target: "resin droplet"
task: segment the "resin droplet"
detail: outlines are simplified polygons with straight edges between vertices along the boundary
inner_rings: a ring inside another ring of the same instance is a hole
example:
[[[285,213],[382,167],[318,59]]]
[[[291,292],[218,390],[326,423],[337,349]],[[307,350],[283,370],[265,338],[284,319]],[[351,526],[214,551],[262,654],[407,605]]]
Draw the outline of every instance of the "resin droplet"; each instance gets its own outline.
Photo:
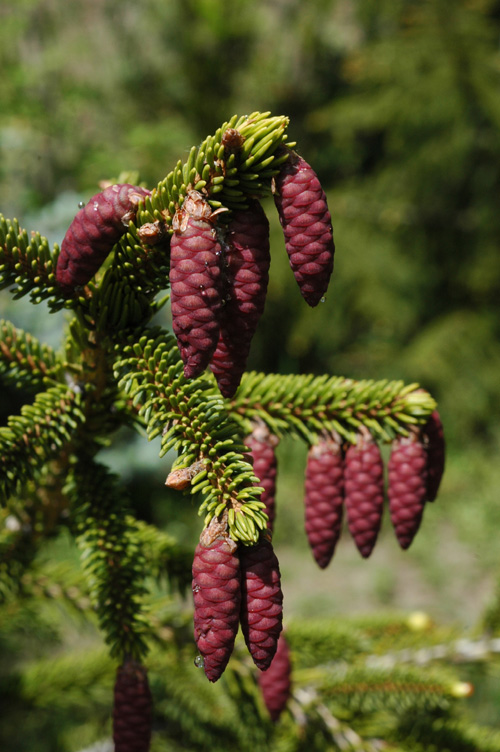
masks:
[[[204,660],[202,656],[201,655],[197,655],[194,660],[194,665],[198,668],[204,668]]]
[[[78,208],[81,209],[85,207],[85,202],[81,201],[79,202],[78,203]]]

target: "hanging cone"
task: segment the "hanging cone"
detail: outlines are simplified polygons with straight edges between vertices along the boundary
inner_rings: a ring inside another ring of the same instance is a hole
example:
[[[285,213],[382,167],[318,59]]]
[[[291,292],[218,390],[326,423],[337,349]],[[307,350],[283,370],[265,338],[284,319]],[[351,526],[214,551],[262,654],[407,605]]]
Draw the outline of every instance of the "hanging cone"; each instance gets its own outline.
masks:
[[[326,568],[332,557],[341,532],[344,495],[344,476],[342,452],[339,442],[332,439],[321,440],[310,448],[307,459],[305,485],[305,528],[308,540],[314,557],[320,568]]]
[[[427,480],[427,501],[434,501],[438,493],[445,465],[445,443],[443,426],[437,409],[431,415],[423,430],[423,437],[427,450],[427,469],[428,473]]]
[[[130,184],[115,184],[108,187],[103,191],[93,196],[87,204],[79,210],[68,229],[62,242],[55,273],[58,284],[69,294],[75,286],[84,285],[92,278],[122,235],[126,232],[129,221],[134,218],[138,204],[143,198],[150,195],[150,191]]]
[[[211,221],[212,213],[210,206],[198,192],[190,191],[181,208],[174,217],[172,225],[174,230],[170,247],[170,271],[172,326],[177,339],[186,378],[194,378],[202,373],[209,364],[218,342],[220,328],[219,321],[222,304],[222,249]]]
[[[268,668],[276,652],[278,639],[282,629],[282,608],[283,596],[281,588],[279,563],[269,540],[262,538],[256,546],[240,546],[240,558],[242,591],[240,621],[245,641],[256,666],[264,671]]]
[[[390,515],[400,547],[406,550],[410,545],[421,524],[427,493],[427,455],[425,447],[416,434],[410,436],[399,438],[393,442],[391,454],[388,465],[388,493]]]
[[[360,435],[356,445],[350,445],[345,454],[344,475],[345,484],[344,489],[348,526],[355,543],[363,558],[369,557],[374,547],[381,525],[384,496],[383,462],[379,448],[370,437]]]
[[[266,216],[258,201],[253,201],[247,210],[235,211],[227,230],[225,251],[227,300],[222,310],[219,340],[211,362],[210,367],[216,378],[221,393],[227,398],[233,397],[245,369],[252,339],[264,308],[268,281],[270,260],[269,245],[269,224]]]
[[[118,669],[114,689],[113,726],[113,738],[115,752],[148,752],[150,747],[152,720],[152,699],[145,668],[136,661],[128,660]]]
[[[267,708],[272,721],[277,722],[281,714],[284,710],[291,694],[291,673],[290,652],[287,642],[283,633],[279,637],[277,650],[269,668],[265,671],[259,673],[257,678],[265,704]]]
[[[265,505],[265,510],[269,519],[268,528],[272,533],[275,519],[275,504],[277,464],[275,449],[279,442],[278,438],[272,434],[264,423],[255,424],[252,434],[246,437],[244,443],[251,451],[251,459],[255,475],[259,478],[259,483],[264,489],[260,499]]]
[[[285,239],[285,245],[292,270],[302,295],[310,306],[316,306],[325,295],[333,268],[335,249],[330,215],[325,194],[315,172],[305,160],[292,151],[274,182],[274,198]]]
[[[219,527],[215,517],[209,527],[202,532],[198,546],[196,547],[192,569],[193,577],[192,586],[194,602],[194,632],[195,640],[201,655],[206,676],[212,682],[218,681],[230,658],[238,629],[241,597],[240,568],[236,543]]]

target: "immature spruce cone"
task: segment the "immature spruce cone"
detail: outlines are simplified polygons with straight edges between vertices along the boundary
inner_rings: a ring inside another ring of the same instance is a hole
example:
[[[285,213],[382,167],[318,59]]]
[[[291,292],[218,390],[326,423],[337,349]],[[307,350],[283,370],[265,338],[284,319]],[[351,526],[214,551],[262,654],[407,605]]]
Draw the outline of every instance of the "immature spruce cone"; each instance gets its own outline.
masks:
[[[240,569],[236,543],[222,533],[214,539],[214,527],[210,526],[201,534],[199,543],[196,548],[192,567],[193,579],[192,585],[194,601],[194,634],[197,645],[204,662],[205,674],[210,681],[215,682],[222,674],[230,658],[238,629],[241,597]]]
[[[428,459],[427,464],[428,477],[427,478],[427,501],[434,501],[437,495],[444,470],[445,460],[445,446],[444,431],[438,411],[434,411],[431,415],[423,430],[423,436],[426,441],[427,455]]]
[[[227,301],[221,313],[219,340],[211,362],[210,367],[216,378],[221,393],[228,398],[233,396],[239,384],[246,365],[252,338],[264,309],[268,280],[268,273],[270,261],[269,244],[269,224],[266,216],[259,203],[255,201],[247,210],[235,211],[227,232],[225,249]]]
[[[322,440],[310,448],[307,459],[305,483],[305,528],[307,536],[314,557],[320,568],[326,568],[332,557],[341,532],[344,494],[344,475],[342,454],[340,444],[335,440]]]
[[[273,722],[276,722],[285,708],[291,693],[291,673],[290,652],[287,642],[283,633],[281,633],[278,643],[277,651],[268,669],[258,674],[257,680],[261,690],[264,701]]]
[[[265,510],[269,519],[267,527],[272,533],[275,519],[275,501],[276,487],[277,461],[275,449],[279,442],[278,438],[272,434],[264,423],[259,423],[255,427],[251,435],[247,436],[244,443],[251,449],[251,458],[255,475],[259,478],[259,483],[264,489],[260,499],[265,505]]]
[[[371,439],[360,436],[356,445],[350,445],[345,454],[344,475],[345,484],[344,489],[348,526],[357,547],[361,554],[365,558],[369,557],[373,549],[380,529],[382,516],[384,496],[383,463],[379,447]]]
[[[240,621],[245,641],[255,663],[258,668],[265,671],[269,666],[276,652],[278,640],[282,627],[282,606],[283,596],[281,588],[279,564],[270,541],[263,538],[255,546],[240,546],[241,584],[242,590]]]
[[[397,438],[393,443],[388,466],[388,494],[390,515],[399,544],[404,549],[408,548],[419,528],[423,514],[427,492],[427,455],[425,447],[415,434],[408,437]]]
[[[150,746],[152,719],[152,699],[148,683],[146,671],[142,665],[132,660],[127,660],[118,670],[114,690],[113,727],[113,738],[115,752],[148,752]]]
[[[150,191],[128,184],[116,184],[108,187],[103,191],[93,196],[87,204],[79,210],[67,231],[62,243],[56,267],[56,278],[59,285],[69,294],[76,285],[85,285],[97,271],[113,247],[127,230],[128,222],[134,218],[138,203],[146,196],[150,195]]]
[[[326,197],[316,174],[308,163],[292,151],[289,157],[276,179],[274,197],[285,238],[285,244],[291,267],[303,297],[310,306],[316,306],[326,292],[333,267],[335,249],[330,215],[327,204]]]
[[[191,191],[185,200],[180,211],[176,213],[173,222],[174,231],[171,241],[170,264],[171,304],[173,329],[177,339],[186,378],[193,378],[201,374],[209,364],[216,347],[219,336],[219,319],[222,303],[222,249],[210,220],[212,213],[209,205],[197,191]]]

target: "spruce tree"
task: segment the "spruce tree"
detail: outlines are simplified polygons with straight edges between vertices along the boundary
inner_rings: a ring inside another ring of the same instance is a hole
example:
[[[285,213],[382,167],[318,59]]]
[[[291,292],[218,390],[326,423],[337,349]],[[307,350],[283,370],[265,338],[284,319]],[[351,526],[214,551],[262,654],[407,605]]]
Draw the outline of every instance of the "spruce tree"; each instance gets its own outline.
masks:
[[[288,118],[259,112],[229,119],[151,190],[137,186],[116,204],[120,188],[107,185],[77,215],[61,248],[9,219],[0,218],[0,284],[15,296],[69,314],[63,345],[57,351],[6,321],[1,322],[0,377],[22,405],[1,428],[0,638],[7,653],[34,629],[41,643],[33,645],[24,664],[7,661],[0,683],[1,700],[9,718],[4,733],[7,744],[22,703],[49,716],[26,726],[26,739],[41,729],[38,749],[81,749],[86,721],[89,742],[113,734],[116,752],[176,749],[407,749],[500,750],[500,739],[460,719],[457,703],[472,690],[449,665],[457,651],[453,630],[441,631],[427,619],[392,618],[346,623],[296,622],[281,633],[281,586],[262,490],[268,488],[265,463],[253,468],[255,442],[266,436],[270,472],[274,480],[273,448],[283,436],[293,436],[310,448],[332,441],[345,461],[350,530],[364,557],[371,553],[379,527],[383,492],[380,445],[419,447],[417,460],[399,460],[390,480],[399,526],[411,517],[411,539],[422,521],[429,473],[436,489],[444,460],[434,398],[417,384],[308,374],[241,373],[241,354],[238,350],[238,380],[219,390],[217,369],[207,370],[223,335],[229,360],[235,337],[250,341],[245,316],[224,324],[223,311],[240,292],[230,254],[244,254],[241,215],[274,191],[287,242],[294,241],[292,269],[302,290],[325,292],[330,261],[317,253],[334,253],[324,195],[309,165],[297,180],[294,165],[303,163],[287,140]],[[127,497],[122,481],[98,457],[107,439],[126,425],[150,439],[161,436],[161,455],[177,452],[166,486],[198,501],[202,529],[196,553],[138,517],[136,499]],[[97,624],[107,649],[93,644],[83,656],[66,646],[55,659],[43,657],[43,641],[57,640],[65,612],[79,615],[88,627]],[[79,552],[80,560],[54,565],[43,553],[54,539]],[[175,334],[151,320],[170,299]],[[193,581],[196,651],[191,623],[193,611],[171,594],[188,590]],[[319,494],[336,482],[335,499],[344,492],[336,480],[314,478]],[[308,478],[325,470],[317,460],[308,467]],[[264,677],[275,669],[279,676],[270,688]],[[239,621],[249,650],[236,635]],[[101,268],[87,263],[98,252]],[[263,296],[260,276],[255,295]]]

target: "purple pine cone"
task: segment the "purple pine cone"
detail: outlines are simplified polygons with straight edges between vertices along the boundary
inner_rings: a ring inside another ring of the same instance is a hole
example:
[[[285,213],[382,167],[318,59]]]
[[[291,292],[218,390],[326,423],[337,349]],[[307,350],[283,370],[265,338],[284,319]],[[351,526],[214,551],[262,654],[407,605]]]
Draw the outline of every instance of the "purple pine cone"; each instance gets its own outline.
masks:
[[[310,306],[316,306],[325,295],[333,268],[335,250],[330,213],[328,209],[326,197],[316,174],[309,164],[292,151],[287,161],[275,180],[275,190],[274,197],[285,239],[285,244],[291,267],[303,297]]]
[[[425,447],[415,434],[409,437],[398,438],[393,442],[391,454],[388,465],[388,492],[390,516],[394,527],[397,539],[402,549],[407,549],[410,545],[421,524],[427,493],[427,455]]]
[[[267,527],[272,533],[276,514],[275,503],[276,487],[277,461],[275,450],[279,442],[278,438],[272,434],[264,423],[255,426],[252,434],[246,437],[244,443],[248,446],[251,451],[251,459],[255,475],[259,478],[259,483],[264,489],[260,499],[265,505],[265,510],[268,516],[268,523]]]
[[[348,526],[357,547],[361,554],[365,558],[369,557],[375,544],[381,525],[384,497],[383,463],[379,447],[371,439],[360,436],[356,445],[350,445],[345,454],[344,476],[345,484],[345,503],[347,515]]]
[[[90,200],[76,215],[64,237],[56,268],[56,280],[66,293],[71,293],[75,286],[84,285],[92,278],[120,238],[126,231],[129,221],[135,217],[138,204],[145,197],[150,195],[150,191],[128,184],[116,184],[108,187],[103,191],[93,196]]]
[[[338,442],[333,440],[322,440],[317,444],[312,446],[309,451],[307,461],[305,483],[305,528],[308,540],[314,557],[320,568],[326,568],[332,558],[336,545],[341,533],[344,495],[344,472],[341,448]]]
[[[226,257],[227,301],[222,311],[219,340],[211,362],[210,367],[216,378],[221,393],[228,398],[234,395],[245,369],[252,338],[264,309],[267,288],[270,259],[269,246],[269,224],[266,216],[259,203],[254,201],[248,209],[235,212],[228,228],[225,250]]]
[[[285,709],[291,694],[291,672],[290,651],[287,642],[283,633],[281,632],[276,653],[269,668],[259,674],[257,678],[265,704],[273,722],[277,722],[281,714]]]
[[[127,660],[118,670],[115,683],[114,692],[113,721],[113,738],[115,752],[148,752],[150,745],[152,722],[152,698],[148,682],[146,671],[142,665],[132,660]]]
[[[193,575],[192,587],[194,600],[194,634],[196,643],[204,662],[205,675],[212,682],[217,681],[226,667],[232,652],[236,635],[238,630],[241,598],[240,571],[239,557],[236,553],[236,543],[226,536],[212,539],[209,527],[202,534],[195,552],[192,571]]]
[[[438,411],[434,411],[431,415],[423,430],[423,437],[426,442],[427,454],[428,459],[427,466],[428,475],[427,478],[427,501],[434,501],[438,492],[445,466],[445,443],[443,426]]]
[[[265,671],[269,666],[276,652],[278,639],[282,629],[282,607],[283,597],[281,586],[279,564],[271,543],[264,538],[258,544],[250,547],[240,546],[240,556],[242,592],[240,622],[245,641],[255,664],[258,668]]]
[[[210,219],[212,215],[210,206],[198,192],[190,191],[180,211],[176,213],[173,222],[174,232],[171,241],[170,270],[172,325],[177,339],[186,378],[193,378],[200,375],[209,364],[218,342],[220,328],[219,319],[222,303],[222,249]]]

